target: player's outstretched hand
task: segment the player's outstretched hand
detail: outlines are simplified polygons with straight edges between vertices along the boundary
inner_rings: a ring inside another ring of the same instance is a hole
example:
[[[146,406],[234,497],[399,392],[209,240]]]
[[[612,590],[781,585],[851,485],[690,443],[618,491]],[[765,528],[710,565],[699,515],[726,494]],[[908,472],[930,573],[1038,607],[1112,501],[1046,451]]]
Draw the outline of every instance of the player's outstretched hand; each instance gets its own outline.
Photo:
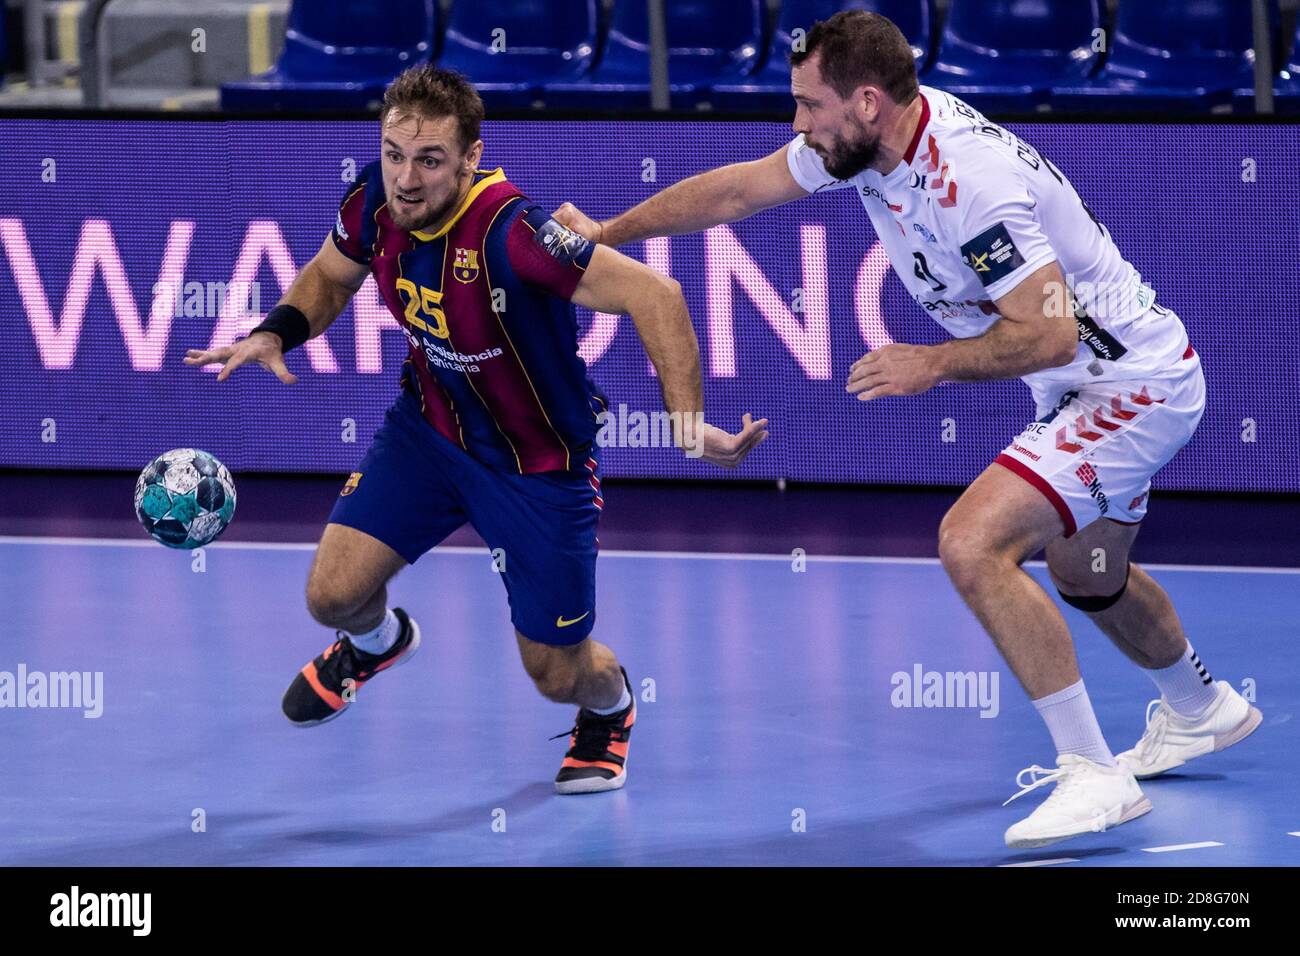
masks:
[[[938,384],[939,379],[933,363],[933,351],[930,347],[904,344],[888,344],[865,355],[851,366],[845,390],[856,395],[860,401],[886,396],[900,396],[920,394]]]
[[[702,423],[702,433],[693,440],[698,443],[690,447],[692,452],[696,449],[702,449],[698,456],[703,460],[725,468],[736,468],[754,448],[768,438],[769,434],[766,429],[768,422],[766,418],[755,421],[750,413],[744,413],[742,430],[734,435],[707,423]]]
[[[602,224],[594,221],[571,203],[566,202],[555,210],[552,216],[556,221],[589,240],[600,243],[602,238],[603,228]]]
[[[285,384],[294,384],[298,379],[286,368],[281,347],[281,340],[277,335],[267,332],[258,332],[237,343],[210,351],[193,349],[187,350],[184,364],[198,366],[220,363],[224,365],[217,377],[218,382],[223,381],[239,366],[255,361],[273,373]]]

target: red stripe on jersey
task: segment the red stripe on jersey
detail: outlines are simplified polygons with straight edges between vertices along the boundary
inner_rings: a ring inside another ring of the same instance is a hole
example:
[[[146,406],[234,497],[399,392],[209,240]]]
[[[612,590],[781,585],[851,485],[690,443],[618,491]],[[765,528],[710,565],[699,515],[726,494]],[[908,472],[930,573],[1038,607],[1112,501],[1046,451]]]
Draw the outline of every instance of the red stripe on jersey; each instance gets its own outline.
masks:
[[[1096,441],[1101,439],[1103,435],[1095,431],[1089,429],[1086,416],[1081,415],[1077,417],[1075,424],[1076,434],[1081,438],[1090,441]]]
[[[1110,421],[1105,418],[1101,407],[1097,407],[1093,413],[1093,424],[1107,431],[1115,431],[1121,428],[1121,425]]]
[[[935,137],[932,133],[928,138],[927,172],[931,173],[938,172],[940,165],[940,155]]]
[[[463,449],[466,448],[460,423],[453,402],[443,386],[429,371],[423,359],[416,349],[411,347],[412,365],[415,369],[419,381],[422,404],[421,410],[424,417],[438,432]]]
[[[1083,450],[1083,446],[1078,443],[1067,441],[1068,428],[1063,426],[1058,429],[1056,439],[1056,446],[1058,450],[1062,450],[1068,453],[1075,453]]]
[[[910,165],[915,157],[916,150],[930,117],[930,109],[926,97],[922,94],[918,94],[922,104],[917,126],[903,158],[903,162]]]
[[[401,325],[405,326],[405,305],[395,287],[396,280],[401,277],[401,266],[398,255],[415,247],[409,234],[396,228],[389,215],[386,204],[376,210],[375,219],[379,227],[371,267],[379,290],[390,312]],[[465,447],[458,416],[448,393],[428,370],[424,356],[413,346],[408,343],[411,365],[415,370],[422,398],[422,415],[438,432],[461,448]]]
[[[1112,397],[1111,402],[1111,416],[1126,421],[1130,420],[1136,417],[1138,413],[1123,408],[1122,396],[1117,395]]]
[[[361,246],[362,220],[366,199],[366,182],[361,182],[349,193],[339,208],[336,227],[331,234],[337,247],[346,255],[355,260],[365,260],[369,253]],[[339,225],[346,236],[340,235]]]
[[[513,344],[502,319],[492,308],[492,276],[483,245],[494,218],[519,191],[508,181],[489,187],[455,225],[447,237],[448,248],[477,248],[484,267],[479,276],[469,283],[455,281],[449,272],[443,276],[443,310],[456,316],[455,333],[447,339],[449,348],[463,354],[479,354],[500,348],[501,354],[478,362],[480,372],[466,374],[471,386],[514,453],[521,473],[569,469],[569,450],[550,421],[524,365]],[[454,257],[448,255],[446,269],[451,270]]]

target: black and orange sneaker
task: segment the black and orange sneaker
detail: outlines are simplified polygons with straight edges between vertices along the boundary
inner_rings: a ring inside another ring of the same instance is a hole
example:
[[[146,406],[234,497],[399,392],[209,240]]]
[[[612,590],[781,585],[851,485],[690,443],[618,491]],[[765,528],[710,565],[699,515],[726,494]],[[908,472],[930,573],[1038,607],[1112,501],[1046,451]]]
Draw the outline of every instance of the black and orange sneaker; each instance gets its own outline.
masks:
[[[373,655],[359,650],[353,646],[348,635],[341,631],[336,632],[337,640],[321,654],[302,668],[284,694],[282,708],[285,715],[296,727],[314,726],[336,718],[355,700],[357,690],[376,674],[412,659],[420,644],[420,632],[417,624],[400,608],[393,608],[394,613],[400,623],[399,636],[390,649],[382,655]]]
[[[624,710],[605,716],[580,708],[573,728],[569,732],[570,746],[555,781],[556,791],[561,794],[592,793],[622,788],[626,781],[626,765],[629,737],[636,718],[635,698],[625,669],[620,669],[632,700]],[[561,734],[551,739],[565,736]]]

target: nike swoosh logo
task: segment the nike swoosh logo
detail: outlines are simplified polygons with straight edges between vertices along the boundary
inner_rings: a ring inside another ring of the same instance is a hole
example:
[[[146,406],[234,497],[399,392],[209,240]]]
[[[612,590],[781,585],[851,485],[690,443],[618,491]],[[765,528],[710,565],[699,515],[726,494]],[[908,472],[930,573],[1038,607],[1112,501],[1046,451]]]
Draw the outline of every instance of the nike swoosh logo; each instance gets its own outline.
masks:
[[[582,620],[592,612],[589,611],[578,617],[570,620],[566,620],[561,616],[557,616],[556,626],[561,628],[569,626]]]

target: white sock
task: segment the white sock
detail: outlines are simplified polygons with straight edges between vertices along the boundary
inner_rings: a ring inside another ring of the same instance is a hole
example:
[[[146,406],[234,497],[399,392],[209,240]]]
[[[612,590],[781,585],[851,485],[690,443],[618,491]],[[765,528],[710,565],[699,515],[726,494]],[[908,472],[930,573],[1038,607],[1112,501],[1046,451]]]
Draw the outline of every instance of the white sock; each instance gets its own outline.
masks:
[[[1083,681],[1080,680],[1062,690],[1032,702],[1046,723],[1059,755],[1070,753],[1077,754],[1103,766],[1116,766],[1117,762],[1102,735]]]
[[[348,635],[353,646],[366,653],[378,656],[383,654],[391,648],[398,638],[401,630],[399,621],[391,608],[387,608],[383,619],[377,627],[367,632]]]
[[[603,716],[608,716],[619,712],[627,708],[631,702],[631,696],[626,683],[624,682],[621,695],[618,703],[611,707],[602,709],[592,708],[587,708],[589,712]]]
[[[1200,717],[1216,699],[1217,694],[1213,680],[1189,643],[1181,658],[1170,667],[1148,670],[1148,674],[1173,709],[1181,715],[1192,718]]]

